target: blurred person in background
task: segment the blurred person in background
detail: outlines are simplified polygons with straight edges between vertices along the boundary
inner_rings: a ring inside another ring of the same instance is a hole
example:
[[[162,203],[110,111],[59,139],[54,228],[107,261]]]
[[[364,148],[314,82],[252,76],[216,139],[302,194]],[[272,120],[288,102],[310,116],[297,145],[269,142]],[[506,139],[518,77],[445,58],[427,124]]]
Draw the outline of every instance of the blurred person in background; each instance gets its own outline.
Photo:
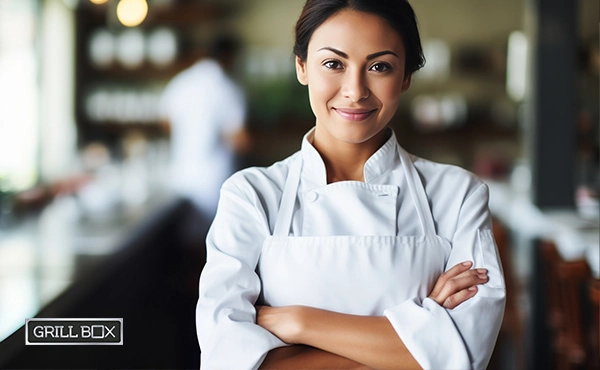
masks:
[[[246,107],[245,95],[242,89],[230,76],[241,45],[236,38],[228,35],[221,35],[212,42],[207,57],[200,60],[174,77],[167,85],[161,97],[160,110],[165,128],[171,132],[171,177],[168,182],[175,192],[193,203],[205,221],[212,220],[217,206],[220,186],[235,170],[236,153],[245,153],[250,141],[245,127]]]

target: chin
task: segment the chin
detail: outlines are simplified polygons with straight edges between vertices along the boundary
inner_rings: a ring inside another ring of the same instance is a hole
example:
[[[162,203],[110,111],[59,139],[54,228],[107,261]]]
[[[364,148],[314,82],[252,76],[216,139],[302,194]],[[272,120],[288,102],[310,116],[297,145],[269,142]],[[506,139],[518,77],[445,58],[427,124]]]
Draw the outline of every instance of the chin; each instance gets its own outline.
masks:
[[[361,130],[351,129],[342,129],[337,131],[332,135],[338,140],[346,143],[353,144],[361,144],[367,142],[378,134],[380,131]]]

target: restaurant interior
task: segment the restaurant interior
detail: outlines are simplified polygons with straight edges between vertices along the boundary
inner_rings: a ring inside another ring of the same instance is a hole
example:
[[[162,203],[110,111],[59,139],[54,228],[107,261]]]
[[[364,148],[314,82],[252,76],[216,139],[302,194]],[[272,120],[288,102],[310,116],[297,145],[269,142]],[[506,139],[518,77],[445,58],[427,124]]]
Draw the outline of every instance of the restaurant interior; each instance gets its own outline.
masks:
[[[211,220],[197,215],[191,202],[178,196],[170,185],[171,136],[159,109],[162,92],[174,77],[208,55],[211,40],[223,33],[239,38],[242,50],[234,65],[233,78],[245,92],[247,146],[235,156],[236,169],[269,165],[299,150],[303,135],[315,125],[306,90],[296,79],[293,54],[293,28],[305,0],[0,0],[0,369],[95,368],[198,368],[200,351],[196,337],[195,316],[199,277],[206,259],[204,241]],[[600,130],[600,9],[599,0],[413,0],[427,65],[416,73],[390,124],[403,148],[417,156],[466,168],[489,185],[495,237],[505,276],[507,299],[504,319],[489,369],[600,369],[600,248],[599,244]],[[25,320],[33,318],[123,318],[123,346],[26,346]]]

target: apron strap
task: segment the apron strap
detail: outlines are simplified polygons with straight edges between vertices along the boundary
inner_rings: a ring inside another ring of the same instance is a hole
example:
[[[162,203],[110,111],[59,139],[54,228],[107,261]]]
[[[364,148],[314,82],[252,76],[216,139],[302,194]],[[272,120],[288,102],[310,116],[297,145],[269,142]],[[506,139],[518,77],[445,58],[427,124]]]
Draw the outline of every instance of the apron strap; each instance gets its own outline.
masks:
[[[404,170],[409,189],[415,205],[424,235],[431,235],[435,236],[436,232],[432,214],[424,188],[423,184],[415,167],[408,153],[399,145],[397,147],[402,165]]]
[[[293,161],[289,168],[288,174],[286,179],[275,226],[273,236],[278,237],[287,237],[290,233],[295,205],[298,191],[303,160],[302,159],[301,152]]]

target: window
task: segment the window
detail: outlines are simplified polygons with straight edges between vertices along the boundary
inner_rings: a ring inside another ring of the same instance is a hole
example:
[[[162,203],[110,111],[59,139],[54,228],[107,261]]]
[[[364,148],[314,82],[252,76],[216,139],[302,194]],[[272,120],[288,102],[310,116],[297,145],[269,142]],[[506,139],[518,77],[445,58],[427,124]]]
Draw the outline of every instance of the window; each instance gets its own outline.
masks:
[[[3,188],[8,187],[12,190],[21,190],[32,186],[37,180],[38,117],[38,81],[36,51],[36,34],[37,2],[33,0],[2,0],[0,4],[0,178]]]

